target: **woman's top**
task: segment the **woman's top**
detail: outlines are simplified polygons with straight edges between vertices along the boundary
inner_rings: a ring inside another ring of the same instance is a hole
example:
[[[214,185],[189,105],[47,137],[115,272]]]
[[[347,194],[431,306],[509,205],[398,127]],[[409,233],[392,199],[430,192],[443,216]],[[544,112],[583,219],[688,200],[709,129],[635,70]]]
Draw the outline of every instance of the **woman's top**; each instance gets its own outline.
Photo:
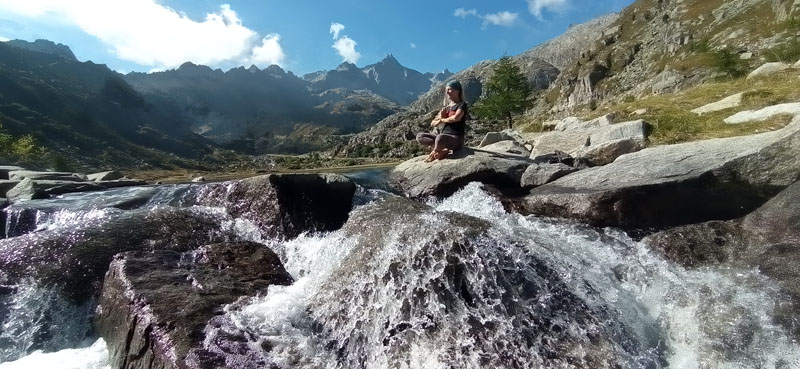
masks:
[[[460,120],[455,122],[449,123],[445,123],[444,127],[441,133],[444,134],[448,134],[458,136],[465,136],[466,121],[468,117],[468,107],[467,103],[462,101],[449,107],[445,109],[445,113],[447,117],[454,115],[460,108],[464,114],[462,116]]]

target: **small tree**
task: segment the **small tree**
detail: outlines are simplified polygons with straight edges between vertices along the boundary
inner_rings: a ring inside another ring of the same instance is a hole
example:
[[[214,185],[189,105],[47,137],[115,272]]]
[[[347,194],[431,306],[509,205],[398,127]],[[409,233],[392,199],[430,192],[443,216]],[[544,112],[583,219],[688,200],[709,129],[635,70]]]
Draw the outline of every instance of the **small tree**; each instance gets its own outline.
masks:
[[[509,129],[513,127],[512,114],[524,112],[528,108],[532,106],[533,101],[530,96],[531,90],[527,80],[518,67],[509,56],[503,56],[498,61],[493,68],[493,73],[485,85],[486,92],[485,97],[475,105],[474,111],[479,115],[491,118],[502,119],[507,119]]]

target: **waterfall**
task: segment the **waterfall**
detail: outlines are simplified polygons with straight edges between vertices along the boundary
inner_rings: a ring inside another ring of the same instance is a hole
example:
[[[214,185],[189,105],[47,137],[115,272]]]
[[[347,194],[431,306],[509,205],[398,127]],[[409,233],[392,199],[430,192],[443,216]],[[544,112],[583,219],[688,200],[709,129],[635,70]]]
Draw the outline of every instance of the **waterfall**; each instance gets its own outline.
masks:
[[[287,241],[262,239],[253,223],[239,219],[224,218],[221,227],[233,231],[238,238],[259,242],[275,250],[296,282],[289,286],[272,286],[267,294],[230,304],[224,314],[279,368],[617,368],[634,369],[679,368],[683,369],[800,368],[800,344],[772,319],[784,298],[775,283],[754,270],[730,266],[687,269],[665,260],[617,228],[597,229],[568,221],[513,214],[475,182],[446,199],[418,203],[382,191],[359,189],[348,223],[342,229],[328,233],[306,234]],[[108,369],[106,343],[85,333],[91,329],[87,307],[64,304],[54,292],[32,286],[1,295],[6,315],[0,341],[0,369],[64,367]],[[135,192],[83,207],[35,205],[40,213],[35,229],[50,230],[111,217],[128,210],[113,205]],[[146,194],[135,207],[192,205],[193,186],[167,188]],[[28,338],[45,331],[24,328],[38,323],[37,316],[60,316],[48,346],[33,346]]]

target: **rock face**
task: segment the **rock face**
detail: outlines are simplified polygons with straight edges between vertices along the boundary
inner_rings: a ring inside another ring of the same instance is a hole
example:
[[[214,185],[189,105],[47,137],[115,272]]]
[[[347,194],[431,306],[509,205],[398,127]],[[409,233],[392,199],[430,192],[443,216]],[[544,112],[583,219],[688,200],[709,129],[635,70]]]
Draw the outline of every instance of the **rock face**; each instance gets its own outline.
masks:
[[[524,368],[535,362],[543,368],[615,368],[621,351],[614,351],[611,339],[629,339],[627,328],[616,326],[601,307],[590,306],[577,295],[546,262],[531,254],[515,248],[506,241],[491,236],[491,225],[483,220],[461,214],[435,212],[427,205],[396,197],[358,208],[342,230],[356,245],[309,301],[308,310],[319,327],[323,344],[335,352],[338,364],[345,368],[377,367],[364,364],[372,354],[367,348],[381,347],[388,363],[405,363],[413,353],[415,346],[429,341],[424,337],[438,337],[438,342],[445,345],[437,359],[441,367],[461,367],[474,352],[489,353],[481,358],[481,368]],[[623,346],[629,354],[647,349],[635,344]],[[460,350],[460,342],[470,341],[470,351]],[[395,249],[396,239],[404,240],[399,249]],[[480,318],[488,316],[493,317],[488,322]]]
[[[274,174],[245,179],[238,181],[210,184],[203,189],[198,196],[198,202],[203,205],[216,206],[224,206],[232,216],[245,218],[255,223],[264,236],[292,238],[306,231],[327,231],[338,229],[347,220],[356,188],[356,184],[344,176],[333,174]]]
[[[777,318],[794,336],[800,336],[800,320],[795,313],[800,309],[800,224],[800,181],[788,187],[762,206],[743,218],[729,221],[714,221],[677,227],[648,236],[643,241],[669,259],[690,267],[698,267],[711,264],[732,263],[743,264],[749,267],[757,267],[761,273],[779,282],[782,288],[789,296]]]
[[[800,118],[796,118],[787,126],[780,130],[751,136],[718,139],[650,148],[620,157],[609,165],[591,168],[574,173],[543,186],[534,188],[523,201],[522,208],[525,213],[572,218],[599,226],[645,227],[679,225],[715,219],[731,219],[740,217],[764,203],[770,197],[800,178],[800,132]]]
[[[604,165],[611,162],[621,155],[642,149],[646,144],[651,125],[641,120],[612,124],[609,116],[605,116],[585,122],[568,118],[556,124],[556,131],[546,133],[536,137],[531,152],[531,158],[559,151],[564,152],[576,158],[583,158],[591,165]]]
[[[25,278],[30,278],[44,285],[59,285],[66,295],[79,302],[87,300],[99,292],[100,283],[111,259],[117,253],[138,250],[149,251],[162,249],[177,251],[186,251],[209,243],[226,241],[233,236],[221,229],[222,219],[218,216],[182,209],[165,208],[154,211],[131,211],[114,218],[93,224],[85,224],[70,231],[43,231],[0,240],[0,273],[5,284],[13,285]]]
[[[448,196],[470,182],[476,181],[493,185],[501,189],[519,189],[521,176],[527,167],[534,162],[517,155],[500,154],[465,147],[447,158],[429,163],[424,162],[425,155],[407,161],[397,166],[389,175],[389,181],[391,186],[411,197],[440,196]]]
[[[270,285],[288,285],[293,281],[274,253],[263,245],[247,242],[211,244],[186,254],[173,251],[133,252],[118,255],[111,264],[106,276],[96,318],[97,331],[108,344],[111,367],[120,369],[149,368],[267,368],[267,363],[245,343],[243,337],[217,336],[205,343],[207,332],[220,325],[219,318],[214,319],[224,306],[244,297],[266,292]]]

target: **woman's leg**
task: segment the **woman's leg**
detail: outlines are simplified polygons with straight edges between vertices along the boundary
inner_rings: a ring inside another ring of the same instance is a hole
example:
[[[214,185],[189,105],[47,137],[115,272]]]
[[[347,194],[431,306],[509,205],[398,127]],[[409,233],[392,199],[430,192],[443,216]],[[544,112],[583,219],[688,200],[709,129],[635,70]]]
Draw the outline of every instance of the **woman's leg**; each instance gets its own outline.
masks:
[[[434,146],[434,150],[439,151],[452,150],[456,150],[460,147],[462,143],[462,139],[458,136],[447,134],[440,134],[436,136]]]
[[[435,141],[437,134],[422,132],[417,134],[416,139],[419,143],[427,147],[433,147],[435,143]]]

